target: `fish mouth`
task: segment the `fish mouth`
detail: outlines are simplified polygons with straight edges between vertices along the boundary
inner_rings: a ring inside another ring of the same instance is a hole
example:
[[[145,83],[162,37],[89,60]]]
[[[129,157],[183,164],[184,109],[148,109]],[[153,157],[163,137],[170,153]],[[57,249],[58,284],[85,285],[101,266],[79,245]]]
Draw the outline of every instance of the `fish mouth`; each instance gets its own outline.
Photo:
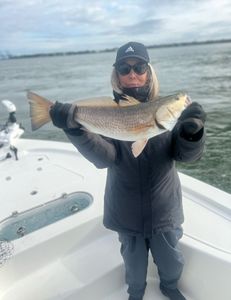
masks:
[[[191,98],[187,95],[185,103],[185,107],[189,106],[192,102]]]
[[[175,117],[172,111],[167,107],[167,110],[174,119]]]

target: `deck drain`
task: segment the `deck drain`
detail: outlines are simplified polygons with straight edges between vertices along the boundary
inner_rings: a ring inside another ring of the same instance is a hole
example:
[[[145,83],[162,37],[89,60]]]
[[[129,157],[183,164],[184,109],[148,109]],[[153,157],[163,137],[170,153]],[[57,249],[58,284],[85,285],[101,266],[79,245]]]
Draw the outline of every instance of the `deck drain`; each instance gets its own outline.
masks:
[[[35,190],[30,193],[31,195],[35,195],[39,192]]]
[[[23,226],[22,226],[18,228],[17,231],[17,235],[21,237],[23,237],[26,233],[26,228]]]

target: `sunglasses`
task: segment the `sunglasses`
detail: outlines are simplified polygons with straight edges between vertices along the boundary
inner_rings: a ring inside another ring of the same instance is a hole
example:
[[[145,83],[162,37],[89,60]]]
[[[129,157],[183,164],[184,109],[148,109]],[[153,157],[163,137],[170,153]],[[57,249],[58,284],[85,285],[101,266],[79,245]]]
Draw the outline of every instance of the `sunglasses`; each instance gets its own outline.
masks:
[[[148,64],[146,63],[140,62],[133,65],[132,65],[125,63],[120,64],[115,66],[116,70],[119,74],[123,76],[128,75],[131,71],[132,69],[137,75],[141,75],[143,74],[147,71],[148,67]]]

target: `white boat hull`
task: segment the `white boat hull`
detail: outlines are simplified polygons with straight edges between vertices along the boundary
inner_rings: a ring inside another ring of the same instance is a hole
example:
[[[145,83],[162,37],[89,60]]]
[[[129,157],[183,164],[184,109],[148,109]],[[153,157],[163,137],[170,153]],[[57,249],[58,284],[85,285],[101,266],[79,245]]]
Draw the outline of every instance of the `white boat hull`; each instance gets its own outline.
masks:
[[[1,188],[0,201],[5,213],[1,213],[1,219],[7,218],[14,210],[24,211],[49,200],[56,199],[63,193],[71,193],[77,190],[86,191],[92,195],[94,199],[93,203],[87,208],[77,213],[11,241],[14,248],[12,255],[0,268],[0,300],[7,300],[77,300],[123,300],[127,299],[126,288],[124,281],[124,269],[119,250],[119,243],[116,233],[105,229],[102,224],[104,186],[106,171],[96,169],[78,153],[71,144],[40,141],[19,140],[19,161],[8,160],[0,169],[0,184]],[[230,300],[231,290],[230,280],[231,272],[231,195],[221,191],[188,176],[180,174],[183,190],[183,197],[185,214],[184,233],[181,244],[185,259],[185,266],[180,285],[182,291],[189,300]],[[147,289],[144,300],[159,299],[166,299],[160,292],[158,288],[159,283],[156,268],[150,256]],[[64,175],[60,177],[62,170]],[[30,193],[36,190],[36,194]],[[39,157],[44,159],[39,161]]]

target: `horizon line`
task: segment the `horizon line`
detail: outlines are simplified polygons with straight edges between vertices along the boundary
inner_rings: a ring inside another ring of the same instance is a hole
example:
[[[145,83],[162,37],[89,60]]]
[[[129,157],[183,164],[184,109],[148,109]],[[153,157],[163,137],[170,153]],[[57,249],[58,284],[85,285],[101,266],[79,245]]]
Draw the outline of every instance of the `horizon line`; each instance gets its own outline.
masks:
[[[12,55],[10,53],[2,54],[0,51],[0,60],[14,59],[27,58],[39,57],[56,56],[60,56],[77,55],[86,54],[101,53],[112,52],[116,51],[119,47],[114,47],[112,48],[107,48],[99,50],[90,50],[74,51],[52,52],[28,54]],[[195,45],[210,44],[223,43],[227,43],[231,42],[231,39],[221,39],[217,40],[209,40],[201,41],[181,42],[163,44],[151,45],[146,46],[147,49],[158,48],[164,48],[173,47],[186,46],[191,45],[191,46]]]

